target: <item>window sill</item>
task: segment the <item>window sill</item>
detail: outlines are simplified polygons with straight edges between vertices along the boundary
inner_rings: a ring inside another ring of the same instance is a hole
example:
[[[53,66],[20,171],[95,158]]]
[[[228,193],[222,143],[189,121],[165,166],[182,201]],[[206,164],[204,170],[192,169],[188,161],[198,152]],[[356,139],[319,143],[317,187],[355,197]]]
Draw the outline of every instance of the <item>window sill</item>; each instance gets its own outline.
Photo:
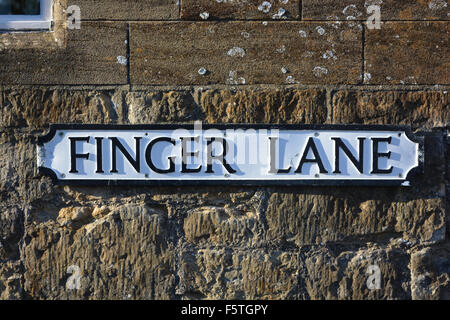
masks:
[[[2,23],[0,20],[0,51],[8,49],[36,49],[49,50],[61,48],[64,48],[66,44],[66,18],[65,16],[66,0],[54,0],[53,7],[53,18],[54,22],[50,21],[36,21],[36,23],[33,27],[26,30],[18,30],[20,26],[19,25],[8,26],[8,30],[2,30]],[[6,23],[18,23],[18,21],[13,21],[11,22],[3,22]]]
[[[1,21],[0,19],[0,30],[5,32],[14,31],[40,30],[47,31],[51,29],[52,25],[52,21],[35,20],[23,21]]]

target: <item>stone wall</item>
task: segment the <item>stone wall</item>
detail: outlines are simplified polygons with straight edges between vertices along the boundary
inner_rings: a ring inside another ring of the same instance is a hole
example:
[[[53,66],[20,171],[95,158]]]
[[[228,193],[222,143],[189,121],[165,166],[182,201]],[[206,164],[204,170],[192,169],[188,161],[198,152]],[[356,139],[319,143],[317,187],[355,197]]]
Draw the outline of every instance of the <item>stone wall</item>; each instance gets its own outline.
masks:
[[[415,1],[405,0],[366,1],[294,0],[240,0],[67,0],[56,0],[55,13],[69,5],[79,5],[82,15],[81,30],[66,30],[64,13],[55,23],[55,33],[0,33],[0,299],[450,299],[449,252],[450,221],[447,214],[450,170],[449,43],[448,3],[444,0]],[[197,119],[206,123],[389,124],[410,125],[415,133],[425,137],[425,173],[415,178],[410,188],[354,187],[90,187],[55,186],[49,178],[36,175],[36,139],[47,131],[50,123],[190,123]],[[381,3],[381,30],[367,29],[366,6]],[[68,267],[77,266],[82,277],[80,289],[67,290]],[[368,268],[376,264],[381,272],[381,289],[368,289]]]

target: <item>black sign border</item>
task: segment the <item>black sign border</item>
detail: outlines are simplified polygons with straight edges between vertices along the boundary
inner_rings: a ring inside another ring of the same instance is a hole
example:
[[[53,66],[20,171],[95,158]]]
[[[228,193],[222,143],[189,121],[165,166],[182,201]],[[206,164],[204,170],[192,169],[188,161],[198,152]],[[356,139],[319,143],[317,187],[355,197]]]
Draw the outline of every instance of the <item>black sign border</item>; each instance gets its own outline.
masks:
[[[227,180],[223,179],[207,180],[183,180],[179,179],[169,180],[95,180],[59,179],[53,170],[39,165],[37,174],[50,177],[55,185],[98,186],[153,186],[157,187],[166,186],[345,186],[375,186],[394,187],[405,186],[404,183],[412,180],[414,176],[424,172],[424,137],[414,135],[410,126],[396,125],[371,125],[349,124],[238,124],[202,124],[202,130],[215,129],[221,130],[234,129],[268,129],[291,130],[325,130],[348,131],[403,131],[411,141],[419,144],[419,166],[411,169],[406,177],[401,180],[332,180],[328,179],[288,180]],[[178,124],[65,124],[50,124],[49,131],[46,135],[37,137],[37,145],[42,146],[53,139],[56,134],[57,130],[112,130],[116,131],[125,130],[170,130],[181,129],[192,130],[196,127],[193,123],[185,124]]]

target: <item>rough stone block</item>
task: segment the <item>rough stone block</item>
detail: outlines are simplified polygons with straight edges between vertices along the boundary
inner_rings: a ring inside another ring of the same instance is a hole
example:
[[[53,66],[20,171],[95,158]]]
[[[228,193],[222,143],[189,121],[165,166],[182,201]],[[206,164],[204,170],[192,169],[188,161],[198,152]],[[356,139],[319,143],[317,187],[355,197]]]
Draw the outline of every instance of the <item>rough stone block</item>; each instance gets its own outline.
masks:
[[[25,293],[22,286],[23,280],[23,269],[20,261],[2,261],[0,264],[0,300],[20,300],[25,297]]]
[[[166,207],[170,218],[175,220],[180,229],[179,235],[185,242],[198,245],[225,244],[231,247],[240,246],[244,248],[260,245],[264,238],[264,219],[263,214],[267,199],[266,193],[262,191],[249,190],[245,188],[211,188],[185,187],[182,192],[175,193],[168,188],[165,194],[159,188],[151,200]]]
[[[168,299],[174,297],[175,280],[173,243],[170,238],[166,213],[148,206],[135,204],[116,205],[105,211],[105,215],[95,218],[78,220],[78,229],[68,228],[63,214],[57,222],[49,220],[45,223],[31,223],[26,226],[26,244],[24,248],[25,288],[30,297],[52,299]],[[39,217],[40,212],[33,212],[32,215]],[[88,211],[93,212],[96,208],[90,207]],[[80,280],[77,284],[77,274]]]
[[[4,98],[0,102],[0,127],[28,127],[34,129],[42,129],[47,128],[50,123],[121,123],[124,121],[125,107],[123,103],[123,95],[121,90],[74,90],[39,88],[25,88],[21,89],[14,89],[4,90],[0,96]]]
[[[329,23],[307,23],[290,21],[282,23],[270,22],[224,22],[210,23],[206,22],[134,23],[130,24],[131,50],[131,83],[137,85],[163,85],[222,84],[235,85],[268,83],[279,84],[336,84],[340,83],[355,84],[361,81],[361,69],[362,33],[360,24],[343,22]]]
[[[131,124],[135,124],[177,122],[188,122],[201,119],[201,110],[194,99],[193,92],[189,91],[162,91],[146,91],[130,92],[126,94],[126,102],[128,109],[128,120]]]
[[[299,251],[259,249],[247,251],[225,248],[184,248],[180,257],[179,283],[176,292],[184,299],[274,299],[305,299],[309,300],[330,299],[355,300],[362,299],[411,299],[410,281],[409,256],[404,249],[392,246],[348,246],[304,247]]]
[[[0,84],[8,85],[17,84],[47,84],[51,85],[60,84],[127,84],[127,78],[127,29],[125,23],[99,22],[84,22],[82,29],[68,30],[66,47],[60,48],[46,48],[18,49],[1,46],[0,51]]]
[[[218,245],[222,244],[251,246],[252,244],[260,242],[263,234],[264,227],[260,216],[261,212],[257,208],[243,204],[237,207],[231,206],[226,206],[225,208],[211,207],[202,207],[190,210],[184,221],[184,232],[187,241],[193,243],[215,244]]]
[[[380,6],[381,19],[386,21],[389,20],[437,20],[448,19],[448,4],[446,0],[383,0],[342,0],[338,1],[328,0],[302,0],[302,13],[303,19],[308,20],[366,20],[371,15],[367,13],[367,8],[371,5],[376,5]]]
[[[411,126],[413,130],[420,129],[429,130],[435,127],[444,127],[450,125],[449,97],[447,91],[371,91],[361,90],[353,91],[342,90],[333,92],[332,97],[332,108],[333,112],[332,119],[333,124],[344,123],[355,124],[359,123],[368,124],[386,124],[407,125]]]
[[[266,240],[297,245],[322,244],[329,242],[343,242],[378,241],[382,242],[387,239],[394,238],[402,239],[411,245],[417,243],[430,243],[442,241],[445,237],[445,199],[421,199],[406,201],[401,198],[401,193],[386,190],[360,189],[344,196],[340,192],[323,190],[319,193],[297,193],[291,192],[270,194],[266,216],[268,228]],[[396,194],[400,199],[395,199]]]
[[[133,124],[142,123],[187,122],[201,120],[207,123],[304,123],[308,124],[317,123],[325,123],[327,118],[326,95],[325,90],[284,88],[270,89],[255,88],[241,89],[209,89],[197,88],[191,91],[184,90],[180,91],[146,91],[130,92],[126,94],[126,104],[128,108],[128,121]]]
[[[209,123],[280,123],[303,124],[318,124],[325,123],[327,119],[326,94],[324,90],[308,89],[287,89],[239,89],[234,91],[230,90],[210,90],[202,91],[200,95],[200,105],[203,110],[204,116],[204,120]]]
[[[46,177],[38,177],[36,166],[36,139],[30,134],[25,132],[15,131],[2,131],[0,134],[0,206],[7,206],[15,204],[23,206],[36,199],[44,198],[51,193],[53,186],[50,179]]]
[[[253,250],[249,251],[213,248],[196,250],[190,249],[183,251],[181,255],[180,268],[178,274],[180,281],[177,287],[177,292],[182,298],[221,299],[295,299],[297,288],[297,273],[299,262],[299,257],[297,253],[290,252],[262,250]],[[221,272],[214,271],[221,270]]]
[[[411,282],[412,298],[419,300],[450,300],[450,278],[449,274],[450,266],[449,258],[450,254],[450,248],[448,243],[440,247],[427,247],[411,255]]]
[[[101,0],[68,0],[68,5],[76,5],[80,7],[81,11],[81,18],[84,20],[94,20],[98,19],[111,20],[162,20],[177,19],[179,16],[179,1],[175,0]]]
[[[364,79],[366,84],[450,84],[450,63],[448,59],[450,53],[449,36],[450,25],[446,22],[385,22],[379,30],[367,30],[365,37],[365,70]]]
[[[332,246],[321,248],[308,248],[302,249],[299,271],[299,295],[304,299],[321,300],[325,299],[332,300],[336,299],[345,300],[374,300],[387,299],[391,300],[406,299],[411,299],[410,282],[410,271],[408,267],[409,256],[403,249],[394,247],[382,247],[372,246],[359,248]]]
[[[19,242],[23,234],[23,230],[24,214],[19,206],[9,206],[3,207],[3,205],[0,209],[0,262],[4,259],[12,259],[16,260],[19,259]]]
[[[183,0],[181,4],[181,18],[187,20],[198,20],[237,19],[297,19],[299,16],[299,0],[288,0],[284,1],[272,0],[267,1],[253,0],[238,0],[234,1],[224,0]]]

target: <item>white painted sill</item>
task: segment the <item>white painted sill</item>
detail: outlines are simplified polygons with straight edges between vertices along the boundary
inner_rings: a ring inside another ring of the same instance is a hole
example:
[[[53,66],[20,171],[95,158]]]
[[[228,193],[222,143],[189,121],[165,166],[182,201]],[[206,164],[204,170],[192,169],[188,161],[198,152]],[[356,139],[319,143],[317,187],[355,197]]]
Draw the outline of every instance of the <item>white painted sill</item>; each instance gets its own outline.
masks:
[[[15,31],[38,30],[43,30],[47,31],[51,29],[53,20],[52,13],[53,0],[41,0],[41,15],[0,15],[0,30],[5,31]]]

